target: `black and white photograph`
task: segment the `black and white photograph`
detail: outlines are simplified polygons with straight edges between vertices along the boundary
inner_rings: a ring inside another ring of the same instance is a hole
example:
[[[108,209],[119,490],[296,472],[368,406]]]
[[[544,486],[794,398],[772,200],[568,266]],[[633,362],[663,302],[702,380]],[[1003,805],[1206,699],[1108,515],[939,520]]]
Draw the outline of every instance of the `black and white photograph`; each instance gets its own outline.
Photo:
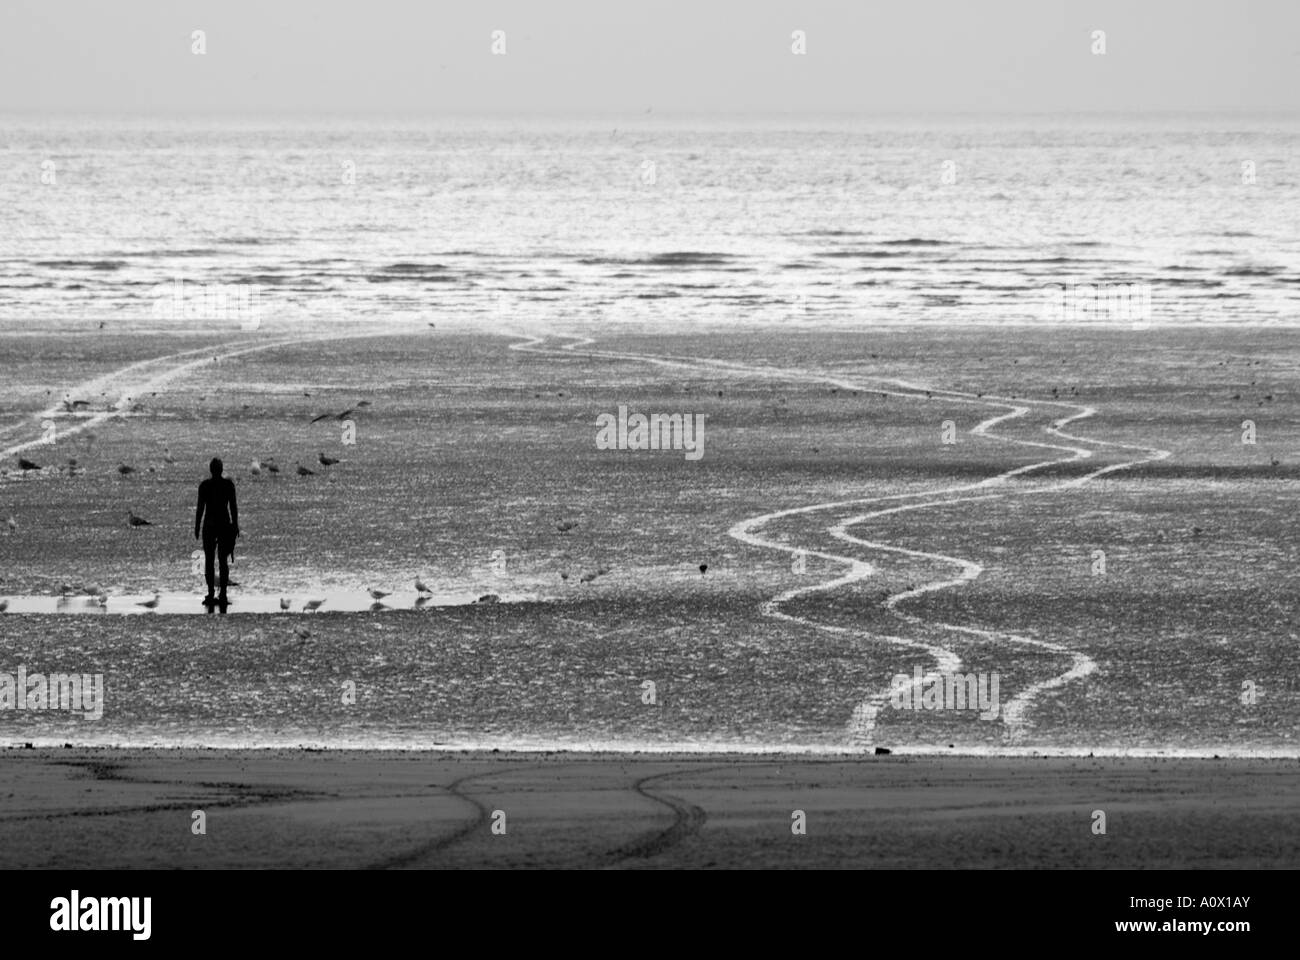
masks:
[[[19,919],[51,943],[200,942],[167,889],[274,890],[284,881],[417,892],[456,882],[402,871],[701,872],[871,871],[880,887],[959,870],[1026,887],[1097,877],[1086,921],[1103,942],[1253,944],[1254,877],[1300,868],[1300,390],[1300,6],[1289,0],[1005,0],[680,2],[345,0],[6,0],[0,7],[0,868],[24,886],[58,870]],[[1066,938],[1089,935],[1060,902],[1035,908]],[[900,917],[944,910],[935,902],[878,901]]]

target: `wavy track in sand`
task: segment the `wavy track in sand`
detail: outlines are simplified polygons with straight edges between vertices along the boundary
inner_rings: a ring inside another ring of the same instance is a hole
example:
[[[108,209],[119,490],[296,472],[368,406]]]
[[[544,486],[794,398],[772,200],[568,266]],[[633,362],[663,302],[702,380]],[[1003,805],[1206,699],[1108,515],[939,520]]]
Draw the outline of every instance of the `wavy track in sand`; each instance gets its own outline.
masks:
[[[887,596],[882,606],[913,628],[1026,646],[1069,660],[1069,667],[1047,679],[1030,684],[1003,707],[1002,718],[1009,739],[1019,740],[1030,726],[1029,712],[1040,694],[1061,687],[1096,670],[1096,662],[1081,651],[1020,634],[925,620],[897,609],[902,601],[971,583],[983,573],[983,566],[971,559],[893,545],[854,536],[848,530],[884,515],[961,503],[1073,490],[1103,475],[1170,456],[1169,450],[1088,438],[1064,432],[1066,424],[1097,415],[1097,408],[1060,401],[1033,401],[981,396],[894,379],[879,380],[883,387],[820,372],[756,366],[699,357],[662,357],[610,351],[586,351],[587,356],[643,362],[671,368],[710,369],[746,377],[830,384],[844,389],[874,392],[916,400],[939,400],[998,408],[1007,411],[983,420],[968,432],[977,438],[1063,452],[1062,456],[1016,467],[979,481],[902,494],[830,501],[770,512],[742,520],[731,527],[728,535],[750,546],[819,558],[846,567],[836,577],[783,591],[763,604],[763,614],[831,634],[859,636],[930,656],[936,665],[921,681],[960,671],[961,657],[947,644],[852,628],[786,613],[781,606],[799,597],[836,590],[861,582],[878,572],[877,566],[860,558],[778,540],[759,534],[766,527],[785,518],[894,501],[910,502],[835,519],[825,528],[832,538],[875,552],[915,558],[958,568],[957,575],[938,578]],[[991,432],[994,428],[1052,406],[1075,412],[1051,421],[1043,431],[1054,439],[1101,447],[1140,451],[1145,455],[1104,466],[1073,479],[1025,490],[998,490],[1014,477],[1092,457],[1094,450],[1087,447],[1009,437]],[[853,709],[846,734],[851,746],[871,746],[879,712],[894,691],[887,688],[867,694]],[[576,348],[596,342],[590,338],[566,335],[567,343],[558,349],[541,346],[547,338],[521,332],[512,350],[551,355],[572,355]]]

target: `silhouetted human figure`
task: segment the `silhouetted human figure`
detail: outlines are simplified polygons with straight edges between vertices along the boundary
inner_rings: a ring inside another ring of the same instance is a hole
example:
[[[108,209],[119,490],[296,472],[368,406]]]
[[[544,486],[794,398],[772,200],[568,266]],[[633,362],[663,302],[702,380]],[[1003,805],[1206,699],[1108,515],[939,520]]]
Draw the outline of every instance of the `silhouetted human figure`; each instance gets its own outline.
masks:
[[[195,521],[195,538],[199,539],[201,530],[205,559],[205,574],[207,589],[206,603],[213,603],[214,581],[214,554],[219,558],[220,576],[220,594],[218,602],[224,606],[227,602],[227,588],[229,576],[228,558],[233,552],[235,539],[239,536],[238,516],[235,487],[231,480],[222,476],[223,464],[219,458],[214,458],[210,463],[211,476],[199,484]]]

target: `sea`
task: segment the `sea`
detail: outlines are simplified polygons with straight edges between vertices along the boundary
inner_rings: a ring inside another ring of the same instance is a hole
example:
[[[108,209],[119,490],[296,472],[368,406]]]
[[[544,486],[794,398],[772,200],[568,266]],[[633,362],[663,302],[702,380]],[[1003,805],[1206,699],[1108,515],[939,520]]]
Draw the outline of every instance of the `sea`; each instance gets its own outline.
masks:
[[[789,325],[1109,323],[1192,324],[1290,324],[1300,312],[1300,117],[1187,115],[974,116],[969,117],[644,115],[371,117],[0,117],[0,327],[163,326],[387,321],[436,322],[491,328],[506,319],[551,324],[639,324],[668,329],[731,324]]]

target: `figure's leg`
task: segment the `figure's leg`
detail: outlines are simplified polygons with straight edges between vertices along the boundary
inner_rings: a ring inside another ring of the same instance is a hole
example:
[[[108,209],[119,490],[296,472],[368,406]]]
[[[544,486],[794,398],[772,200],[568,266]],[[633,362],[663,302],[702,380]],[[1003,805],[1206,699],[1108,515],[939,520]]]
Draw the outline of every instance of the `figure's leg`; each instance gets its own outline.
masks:
[[[207,588],[207,597],[211,598],[214,594],[214,561],[217,544],[216,539],[205,536],[203,542],[205,557],[205,576]]]
[[[224,541],[219,544],[220,599],[226,601],[229,575],[229,547]]]

